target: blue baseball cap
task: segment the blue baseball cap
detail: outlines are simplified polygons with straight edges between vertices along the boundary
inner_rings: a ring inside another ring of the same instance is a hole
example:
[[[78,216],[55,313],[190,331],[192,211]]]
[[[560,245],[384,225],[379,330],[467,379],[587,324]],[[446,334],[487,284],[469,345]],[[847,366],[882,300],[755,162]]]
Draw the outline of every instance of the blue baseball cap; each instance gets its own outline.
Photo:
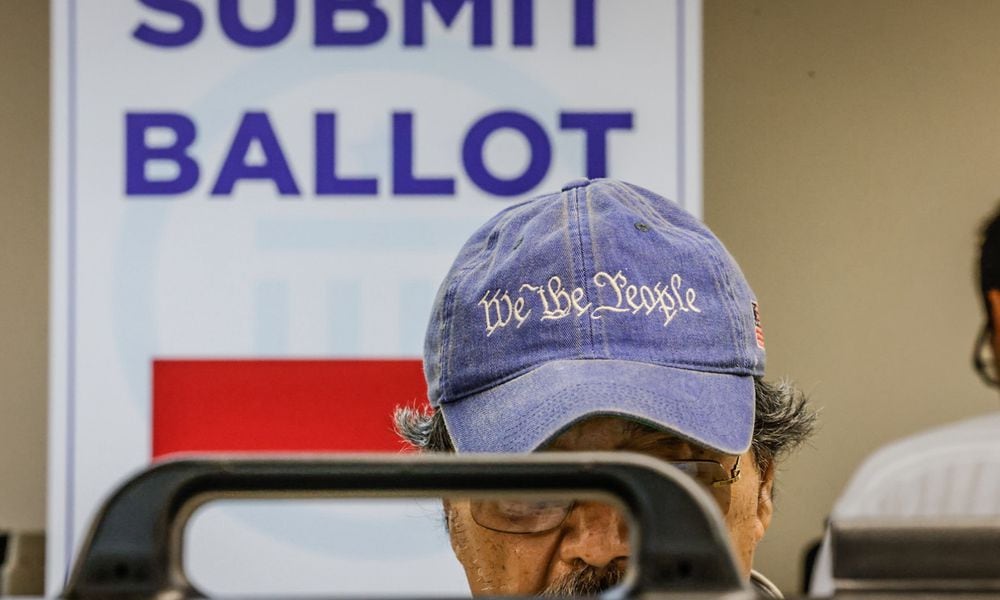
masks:
[[[576,422],[594,415],[612,415],[640,422],[727,454],[741,454],[749,448],[754,424],[754,376],[764,375],[765,353],[755,298],[736,262],[710,230],[678,205],[644,188],[613,179],[575,180],[555,194],[544,195],[504,209],[474,233],[461,250],[437,294],[425,341],[424,366],[430,404],[441,410],[456,449],[461,452],[529,452],[539,448]]]

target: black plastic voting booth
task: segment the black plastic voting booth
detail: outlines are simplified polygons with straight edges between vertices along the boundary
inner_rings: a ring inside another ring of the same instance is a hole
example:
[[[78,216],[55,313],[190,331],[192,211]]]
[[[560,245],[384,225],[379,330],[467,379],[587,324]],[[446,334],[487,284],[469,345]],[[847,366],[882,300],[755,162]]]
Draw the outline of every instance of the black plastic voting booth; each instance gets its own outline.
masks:
[[[625,453],[568,453],[512,456],[339,456],[304,458],[217,458],[182,460],[158,464],[124,484],[102,507],[80,552],[63,596],[67,598],[185,598],[204,597],[185,576],[181,557],[184,523],[197,507],[215,498],[335,495],[402,496],[406,497],[525,492],[602,496],[618,502],[633,518],[633,559],[620,593],[632,597],[667,594],[754,597],[746,581],[739,575],[724,526],[712,499],[685,475],[659,460]]]

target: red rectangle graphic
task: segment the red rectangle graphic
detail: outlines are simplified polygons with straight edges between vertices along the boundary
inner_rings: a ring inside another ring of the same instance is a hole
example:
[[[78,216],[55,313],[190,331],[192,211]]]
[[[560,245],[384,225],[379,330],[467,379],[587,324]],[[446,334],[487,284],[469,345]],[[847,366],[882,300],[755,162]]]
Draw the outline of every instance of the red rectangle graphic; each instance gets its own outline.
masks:
[[[403,447],[393,431],[391,416],[396,406],[407,405],[427,406],[426,391],[420,360],[153,360],[152,453],[155,458],[178,452],[319,452],[342,451],[398,451]]]

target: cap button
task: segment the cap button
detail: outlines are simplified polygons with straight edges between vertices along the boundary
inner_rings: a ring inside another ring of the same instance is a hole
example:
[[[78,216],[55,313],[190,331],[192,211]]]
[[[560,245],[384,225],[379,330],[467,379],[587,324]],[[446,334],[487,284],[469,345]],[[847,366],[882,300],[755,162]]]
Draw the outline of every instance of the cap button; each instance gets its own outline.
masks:
[[[560,190],[564,192],[577,188],[584,187],[590,184],[592,182],[586,178],[576,178],[566,183]]]

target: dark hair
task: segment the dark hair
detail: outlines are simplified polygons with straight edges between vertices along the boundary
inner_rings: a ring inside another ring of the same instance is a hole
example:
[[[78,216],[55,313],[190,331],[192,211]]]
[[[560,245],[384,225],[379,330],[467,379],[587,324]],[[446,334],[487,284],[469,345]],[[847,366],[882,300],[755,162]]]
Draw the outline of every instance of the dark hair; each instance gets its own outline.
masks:
[[[816,413],[809,405],[805,394],[788,381],[773,383],[755,377],[755,423],[751,446],[758,471],[762,473],[774,462],[781,459],[808,439],[815,429]],[[412,447],[422,452],[454,452],[454,448],[441,411],[401,407],[396,410],[394,415],[395,429],[399,436]]]
[[[990,290],[1000,289],[1000,205],[997,210],[985,221],[980,231],[981,238],[980,243],[979,270],[978,275],[984,308],[991,332],[994,326],[987,294]]]

